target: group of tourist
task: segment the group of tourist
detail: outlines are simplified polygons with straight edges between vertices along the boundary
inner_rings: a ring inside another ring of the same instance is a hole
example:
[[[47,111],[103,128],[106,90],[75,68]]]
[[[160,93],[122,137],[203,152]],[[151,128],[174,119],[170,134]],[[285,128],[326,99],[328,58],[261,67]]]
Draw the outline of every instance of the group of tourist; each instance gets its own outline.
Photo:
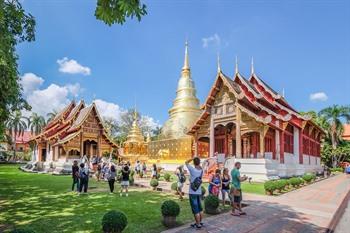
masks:
[[[223,204],[225,203],[226,196],[227,194],[231,201],[232,210],[231,215],[236,216],[245,215],[246,213],[242,211],[241,204],[242,199],[241,182],[246,180],[249,178],[246,176],[241,176],[239,171],[241,167],[240,162],[236,162],[234,168],[231,172],[231,178],[227,168],[224,169],[221,177],[221,172],[218,168],[215,173],[210,179],[209,184],[209,191],[210,195],[220,196],[219,195],[221,189]],[[195,223],[191,224],[192,227],[199,229],[204,225],[202,221],[202,212],[203,210],[201,202],[202,195],[201,184],[202,186],[203,169],[200,165],[200,160],[197,156],[195,158],[187,160],[185,164],[190,174],[189,199],[193,215],[194,215]],[[177,173],[180,178],[181,172],[181,168]],[[193,161],[193,166],[189,164]],[[179,177],[178,183],[181,183]],[[182,196],[179,197],[182,199]]]
[[[72,167],[72,177],[73,181],[72,186],[72,191],[74,191],[75,187],[78,194],[87,193],[90,174],[89,173],[89,165],[88,161],[83,162],[78,165],[78,160],[74,160]],[[114,188],[117,177],[117,166],[113,163],[101,162],[96,165],[96,170],[95,174],[97,179],[97,181],[104,180],[108,181],[109,186],[110,194],[114,194]],[[120,196],[123,196],[124,192],[126,197],[128,195],[129,179],[131,171],[130,168],[130,163],[120,163],[121,171],[121,185]]]

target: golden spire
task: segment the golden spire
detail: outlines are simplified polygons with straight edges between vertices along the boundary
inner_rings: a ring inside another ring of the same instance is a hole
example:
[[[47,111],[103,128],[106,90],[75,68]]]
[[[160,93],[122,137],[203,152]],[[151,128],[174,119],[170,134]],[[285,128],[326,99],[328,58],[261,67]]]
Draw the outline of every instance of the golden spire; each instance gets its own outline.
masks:
[[[251,75],[253,75],[255,73],[254,68],[254,61],[252,56],[251,61]]]
[[[236,54],[235,61],[235,75],[237,75],[239,71],[238,70],[238,58]]]
[[[189,70],[190,68],[189,64],[188,49],[188,42],[186,39],[185,46],[185,54],[184,65],[182,69],[185,70]]]
[[[220,73],[221,71],[220,58],[219,52],[217,55],[217,64],[218,68],[217,66],[217,72]]]

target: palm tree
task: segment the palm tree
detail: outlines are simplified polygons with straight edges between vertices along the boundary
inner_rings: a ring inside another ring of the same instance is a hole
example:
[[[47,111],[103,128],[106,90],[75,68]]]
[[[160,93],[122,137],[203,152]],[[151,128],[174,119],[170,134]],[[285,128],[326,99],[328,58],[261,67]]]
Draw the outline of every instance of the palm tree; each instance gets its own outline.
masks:
[[[47,123],[49,122],[57,116],[58,112],[57,110],[53,110],[52,112],[47,113],[47,118],[48,116]]]
[[[6,127],[10,134],[12,138],[14,155],[14,158],[16,158],[16,140],[17,136],[23,135],[25,130],[27,129],[27,126],[28,118],[23,116],[22,115],[20,111],[16,111],[12,113],[9,118],[6,122]]]
[[[46,123],[44,117],[39,115],[36,113],[32,113],[32,114],[29,119],[28,124],[28,128],[30,129],[31,133],[31,134],[38,135],[42,130],[45,127]]]
[[[325,120],[324,125],[327,122],[329,126],[327,130],[331,140],[333,149],[336,149],[338,144],[339,144],[340,138],[343,131],[343,122],[344,120],[348,122],[350,122],[350,107],[348,106],[344,106],[334,105],[330,107],[328,107],[320,111],[318,115]]]

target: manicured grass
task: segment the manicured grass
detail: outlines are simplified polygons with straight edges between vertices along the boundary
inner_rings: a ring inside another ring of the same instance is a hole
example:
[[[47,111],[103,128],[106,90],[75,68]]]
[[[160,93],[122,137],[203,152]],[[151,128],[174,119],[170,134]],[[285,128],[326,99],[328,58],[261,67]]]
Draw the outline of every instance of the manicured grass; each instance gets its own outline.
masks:
[[[264,183],[252,182],[253,183],[246,182],[242,182],[241,184],[242,192],[245,193],[251,193],[256,194],[265,195]],[[209,183],[203,183],[203,184],[207,191]],[[208,192],[207,193],[208,195]]]
[[[169,199],[174,199],[179,203],[181,210],[178,222],[183,224],[192,220],[192,216],[188,200],[180,202],[175,195],[168,194],[142,189],[132,188],[128,197],[119,197],[119,195],[112,195],[108,194],[108,184],[104,182],[97,183],[91,178],[89,184],[91,188],[89,194],[78,196],[70,191],[72,181],[70,176],[56,176],[45,174],[37,174],[25,173],[19,170],[17,165],[0,165],[0,232],[11,229],[15,226],[28,228],[34,230],[39,233],[72,232],[101,232],[101,220],[103,215],[109,210],[115,209],[123,211],[128,216],[128,225],[125,231],[131,233],[146,232],[144,233],[160,232],[166,228],[161,224],[162,215],[161,217],[160,207],[163,201]],[[119,191],[120,185],[116,185],[117,191]]]

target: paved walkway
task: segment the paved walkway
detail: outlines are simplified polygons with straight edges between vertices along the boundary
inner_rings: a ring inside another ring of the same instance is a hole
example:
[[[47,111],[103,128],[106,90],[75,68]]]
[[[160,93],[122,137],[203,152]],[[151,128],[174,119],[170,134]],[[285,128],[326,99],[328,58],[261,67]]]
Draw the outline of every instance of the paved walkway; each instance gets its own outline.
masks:
[[[340,221],[335,230],[335,233],[347,233],[349,232],[350,220],[350,199],[347,204],[347,208],[346,208],[344,213],[340,220]]]
[[[244,194],[244,203],[249,204],[245,209],[248,216],[234,217],[227,213],[214,216],[205,219],[206,227],[201,230],[191,229],[188,225],[166,231],[163,233],[175,233],[204,232],[213,233],[220,232],[224,233],[227,232],[234,233],[238,232],[243,233],[254,233],[252,232],[267,233],[326,232],[328,227],[332,224],[332,220],[338,208],[342,203],[350,189],[350,176],[347,177],[344,173],[288,193],[277,197],[249,194]],[[160,188],[165,189],[169,189],[169,183],[164,182],[160,182]],[[143,185],[149,185],[149,181],[142,181]]]

